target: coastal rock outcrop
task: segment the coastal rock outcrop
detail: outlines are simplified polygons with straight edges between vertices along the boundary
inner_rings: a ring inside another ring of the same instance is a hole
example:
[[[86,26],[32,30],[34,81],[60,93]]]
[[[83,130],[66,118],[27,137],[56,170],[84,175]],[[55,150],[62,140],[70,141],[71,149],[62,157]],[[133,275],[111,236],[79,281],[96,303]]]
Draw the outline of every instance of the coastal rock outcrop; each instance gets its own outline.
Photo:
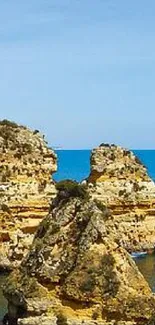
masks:
[[[114,227],[113,236],[121,245],[129,251],[139,251],[146,250],[150,251],[154,249],[155,245],[155,184],[148,174],[146,168],[136,156],[132,152],[115,145],[102,144],[91,152],[91,172],[88,179],[89,187],[89,191],[92,197],[97,200],[98,204],[101,202],[107,206],[112,213],[114,218],[113,223]]]
[[[114,240],[109,231],[109,223],[112,223],[113,217],[106,207],[89,198],[87,192],[82,185],[77,186],[70,183],[67,193],[63,185],[59,191],[57,198],[53,201],[49,215],[41,222],[37,231],[31,248],[28,254],[23,261],[19,269],[14,271],[9,278],[5,287],[4,292],[8,302],[9,320],[9,324],[32,325],[39,324],[46,325],[55,324],[60,325],[75,324],[79,325],[83,324],[120,325],[145,325],[154,319],[155,309],[155,299],[148,285],[139,271],[136,265],[124,248],[123,248]]]
[[[33,131],[23,126],[20,126],[13,122],[5,120],[0,121],[0,268],[4,269],[8,269],[14,265],[17,265],[27,251],[32,241],[34,233],[41,220],[45,217],[48,211],[51,199],[56,194],[55,186],[51,177],[56,170],[57,166],[55,153],[49,148],[48,148],[43,136],[39,132],[38,130]]]

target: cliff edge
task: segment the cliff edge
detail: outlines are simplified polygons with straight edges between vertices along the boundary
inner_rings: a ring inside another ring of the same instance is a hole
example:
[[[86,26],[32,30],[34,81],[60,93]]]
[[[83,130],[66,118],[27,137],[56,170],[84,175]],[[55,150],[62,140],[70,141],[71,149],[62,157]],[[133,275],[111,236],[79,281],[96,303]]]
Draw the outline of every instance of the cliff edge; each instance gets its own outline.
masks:
[[[52,196],[55,196],[55,186],[52,180],[51,176],[57,170],[56,155],[52,150],[48,148],[43,136],[42,136],[38,130],[33,131],[23,126],[17,125],[16,123],[5,120],[0,121],[0,268],[10,268],[10,266],[16,265],[27,251],[31,243],[32,243],[33,235],[39,224],[39,222],[47,215]]]
[[[116,145],[103,144],[92,151],[91,158],[91,171],[88,179],[90,195],[95,199],[108,207],[114,218],[113,223],[117,232],[113,232],[113,236],[119,241],[121,245],[129,251],[141,251],[145,250],[150,251],[154,250],[155,242],[155,184],[148,174],[146,168],[134,154],[134,153]]]

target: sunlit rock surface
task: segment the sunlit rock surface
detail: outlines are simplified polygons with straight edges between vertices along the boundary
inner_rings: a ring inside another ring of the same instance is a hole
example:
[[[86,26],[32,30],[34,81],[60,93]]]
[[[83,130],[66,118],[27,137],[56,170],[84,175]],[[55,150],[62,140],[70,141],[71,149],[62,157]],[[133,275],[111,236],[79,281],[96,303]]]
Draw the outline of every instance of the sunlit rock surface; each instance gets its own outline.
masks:
[[[31,249],[29,253],[22,263],[20,268],[12,273],[5,287],[4,293],[8,301],[8,307],[10,324],[16,324],[17,318],[20,325],[31,325],[40,324],[44,325],[57,324],[82,324],[123,325],[146,325],[153,319],[155,310],[155,300],[148,285],[128,253],[113,239],[113,235],[109,231],[109,225],[113,220],[112,216],[104,205],[98,204],[93,200],[88,198],[87,193],[76,188],[76,192],[72,189],[69,196],[63,190],[53,202],[49,215],[43,220],[38,229]]]
[[[129,251],[139,251],[146,250],[150,251],[154,249],[155,243],[155,185],[152,179],[148,175],[146,168],[132,152],[118,146],[103,144],[92,151],[91,160],[91,172],[88,179],[91,196],[95,199],[108,207],[112,213],[114,218],[113,223],[118,232],[113,234],[124,248],[125,247]]]
[[[55,196],[55,186],[50,176],[55,172],[57,167],[55,154],[52,150],[48,148],[43,136],[37,130],[33,131],[23,126],[21,126],[9,121],[1,121],[0,124],[0,268],[7,269],[16,265],[20,261],[32,242],[33,235],[38,226],[40,221],[45,217],[48,212],[50,202],[52,197]]]

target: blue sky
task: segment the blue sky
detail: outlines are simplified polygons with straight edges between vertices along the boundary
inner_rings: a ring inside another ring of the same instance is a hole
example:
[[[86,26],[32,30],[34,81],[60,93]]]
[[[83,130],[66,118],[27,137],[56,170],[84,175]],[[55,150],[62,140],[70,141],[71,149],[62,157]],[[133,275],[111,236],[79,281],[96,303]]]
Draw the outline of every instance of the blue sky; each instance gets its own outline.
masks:
[[[29,126],[35,129],[41,129],[46,136],[50,145],[66,148],[91,148],[103,142],[111,142],[131,148],[155,148],[155,46],[155,0],[135,0],[35,0],[0,0],[0,119],[7,118]]]

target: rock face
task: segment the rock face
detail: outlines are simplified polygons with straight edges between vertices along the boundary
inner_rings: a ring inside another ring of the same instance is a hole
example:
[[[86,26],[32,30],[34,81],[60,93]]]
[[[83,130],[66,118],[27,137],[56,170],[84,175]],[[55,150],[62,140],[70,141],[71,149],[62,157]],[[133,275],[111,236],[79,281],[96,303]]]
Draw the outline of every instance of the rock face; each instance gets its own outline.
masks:
[[[104,205],[98,204],[76,188],[76,196],[74,191],[70,193],[70,197],[63,192],[53,202],[50,213],[41,223],[38,229],[31,249],[29,253],[22,263],[19,269],[13,272],[10,277],[4,291],[9,303],[8,307],[9,313],[9,324],[17,324],[17,318],[20,325],[32,325],[39,324],[46,325],[55,324],[59,325],[68,324],[137,325],[144,325],[149,324],[154,319],[155,301],[150,289],[133,261],[124,248],[114,241],[109,230],[109,225],[113,220],[112,216]]]
[[[118,230],[113,232],[114,238],[124,247],[129,251],[135,251],[150,250],[154,249],[155,243],[155,185],[149,176],[145,167],[133,153],[115,145],[109,145],[103,144],[92,151],[91,160],[91,172],[88,180],[90,192],[93,198],[105,205],[109,208],[112,213],[114,218],[113,222],[115,227],[114,228]]]
[[[0,122],[0,268],[8,268],[20,261],[24,253],[25,253],[32,242],[33,234],[39,223],[48,212],[50,202],[53,195],[55,195],[55,187],[51,178],[52,173],[56,171],[56,156],[52,150],[48,148],[43,136],[37,130],[33,131],[27,128],[5,120]]]

